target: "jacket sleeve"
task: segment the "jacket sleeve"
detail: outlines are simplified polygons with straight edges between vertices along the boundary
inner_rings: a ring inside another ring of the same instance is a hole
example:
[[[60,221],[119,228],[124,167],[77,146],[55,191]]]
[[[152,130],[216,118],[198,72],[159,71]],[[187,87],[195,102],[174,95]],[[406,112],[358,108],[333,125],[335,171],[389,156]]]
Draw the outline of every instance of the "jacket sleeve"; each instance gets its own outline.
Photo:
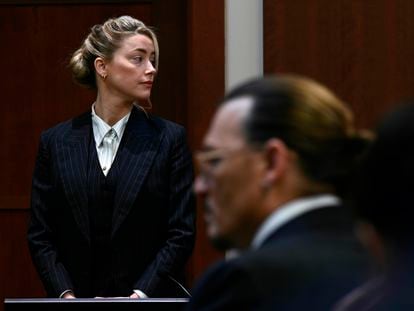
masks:
[[[51,211],[52,206],[50,204],[54,189],[52,178],[52,167],[50,151],[48,147],[48,136],[44,132],[41,137],[40,143],[36,160],[32,183],[30,220],[27,237],[30,251],[35,266],[47,292],[49,297],[57,297],[66,290],[73,288],[69,275],[65,268],[59,259],[59,255],[54,244],[54,236]]]
[[[139,289],[147,295],[151,297],[162,279],[177,278],[177,274],[182,271],[193,250],[195,239],[195,219],[196,215],[195,206],[195,198],[192,190],[193,176],[193,168],[191,155],[186,140],[185,130],[181,127],[171,129],[167,135],[174,138],[172,150],[170,154],[169,191],[168,220],[168,233],[167,238],[163,246],[159,251],[153,261],[144,272],[135,285],[135,289]],[[168,282],[174,282],[169,279]]]
[[[258,309],[259,303],[257,299],[258,295],[256,291],[257,287],[248,271],[242,267],[234,263],[234,261],[226,262],[223,261],[208,269],[206,273],[201,278],[192,291],[192,296],[186,310],[253,310]]]

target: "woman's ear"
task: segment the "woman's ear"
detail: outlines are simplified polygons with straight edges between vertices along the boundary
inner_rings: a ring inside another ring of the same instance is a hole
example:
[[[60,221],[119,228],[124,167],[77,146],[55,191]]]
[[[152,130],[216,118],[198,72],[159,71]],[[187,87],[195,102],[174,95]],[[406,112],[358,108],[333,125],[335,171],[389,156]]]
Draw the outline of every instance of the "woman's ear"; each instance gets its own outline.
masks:
[[[288,148],[285,143],[281,140],[276,138],[271,138],[265,145],[264,151],[265,163],[265,169],[266,171],[264,176],[263,183],[264,187],[269,187],[280,179],[285,173],[289,163],[290,159],[290,153]]]
[[[105,80],[107,76],[107,71],[106,64],[105,60],[101,57],[97,57],[94,62],[94,64],[95,70],[98,75]]]

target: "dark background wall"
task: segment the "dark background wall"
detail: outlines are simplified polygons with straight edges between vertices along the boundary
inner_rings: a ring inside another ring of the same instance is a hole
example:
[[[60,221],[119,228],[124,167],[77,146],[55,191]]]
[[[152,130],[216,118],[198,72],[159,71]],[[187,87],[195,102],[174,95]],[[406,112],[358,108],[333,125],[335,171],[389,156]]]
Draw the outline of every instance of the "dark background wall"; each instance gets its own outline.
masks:
[[[414,95],[414,1],[403,0],[264,0],[264,67],[266,73],[285,72],[294,72],[310,76],[322,82],[331,88],[352,107],[356,115],[357,124],[361,127],[372,127],[380,116],[391,108],[396,102]]]
[[[160,70],[152,97],[154,113],[182,124],[187,128],[190,145],[194,151],[198,148],[218,100],[224,92],[224,0],[201,1],[197,0],[112,0],[0,1],[0,90],[1,94],[0,137],[2,148],[0,154],[0,297],[42,297],[44,293],[30,260],[25,239],[28,217],[31,177],[40,131],[89,109],[94,99],[93,92],[80,88],[71,81],[70,73],[66,66],[71,53],[79,46],[91,26],[113,16],[124,14],[132,15],[155,27],[159,36],[161,49]],[[371,128],[378,118],[398,100],[412,96],[414,80],[414,1],[404,0],[263,0],[264,22],[264,73],[294,72],[307,75],[324,83],[350,104],[356,113],[357,125]],[[223,255],[213,250],[205,237],[201,206],[199,207],[197,247],[187,269],[190,281],[196,279],[208,265]]]

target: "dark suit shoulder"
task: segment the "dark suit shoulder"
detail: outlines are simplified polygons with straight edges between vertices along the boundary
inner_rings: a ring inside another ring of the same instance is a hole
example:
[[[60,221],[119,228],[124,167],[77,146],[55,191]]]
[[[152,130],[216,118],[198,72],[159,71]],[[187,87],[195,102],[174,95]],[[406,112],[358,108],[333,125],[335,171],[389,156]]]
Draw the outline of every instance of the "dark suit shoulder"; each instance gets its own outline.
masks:
[[[187,146],[187,134],[185,128],[181,125],[171,121],[159,117],[151,116],[150,118],[153,124],[157,129],[159,133],[163,138],[164,143],[169,144],[173,146]]]
[[[72,120],[74,119],[70,119],[63,122],[61,122],[47,129],[42,132],[42,136],[48,137],[52,137],[66,132],[71,128]]]
[[[193,291],[193,295],[189,305],[188,310],[248,310],[253,309],[258,306],[260,295],[257,288],[252,280],[250,272],[242,265],[240,259],[235,259],[228,261],[222,261],[210,267],[204,275],[199,281]]]
[[[331,239],[345,237],[354,239],[354,221],[349,209],[341,205],[335,206],[328,206],[309,211],[306,212],[291,220],[276,230],[266,239],[265,244],[272,243],[281,239],[292,238],[296,237],[299,238],[305,237],[310,238],[310,236]]]
[[[233,309],[282,310],[329,310],[336,301],[365,279],[367,271],[366,261],[361,255],[352,251],[353,246],[339,246],[323,241],[302,240],[296,239],[284,243],[245,253],[239,258],[218,264],[208,271],[206,275],[195,289],[193,297],[192,309],[197,310],[207,306],[212,309]],[[210,301],[214,297],[214,304]],[[213,305],[217,303],[218,307]]]
[[[179,124],[174,122],[157,116],[151,115],[150,118],[154,125],[161,131],[166,131],[170,133],[172,133],[181,134],[185,132],[185,130],[183,126]]]
[[[261,248],[243,253],[240,257],[212,268],[202,282],[195,296],[196,301],[212,298],[212,293],[220,297],[225,296],[226,306],[242,303],[255,309],[302,310],[328,310],[340,297],[365,280],[369,271],[369,258],[354,236],[350,227],[334,215],[342,214],[337,208],[328,208],[313,211],[286,224],[275,232],[267,242]],[[234,287],[235,281],[243,285]],[[229,299],[229,290],[234,298]],[[207,296],[204,292],[204,288],[208,289]],[[246,293],[252,296],[245,298]]]
[[[41,134],[41,140],[47,143],[48,142],[65,137],[68,134],[74,129],[79,128],[83,126],[91,123],[91,112],[87,111],[77,116],[67,120],[59,123],[45,130]]]

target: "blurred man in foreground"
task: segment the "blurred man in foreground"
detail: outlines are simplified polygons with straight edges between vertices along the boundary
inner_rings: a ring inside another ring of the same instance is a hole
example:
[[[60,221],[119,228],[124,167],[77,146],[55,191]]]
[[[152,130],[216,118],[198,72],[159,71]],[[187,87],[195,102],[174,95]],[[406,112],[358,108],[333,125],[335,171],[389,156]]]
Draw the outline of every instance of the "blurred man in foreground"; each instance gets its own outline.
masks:
[[[364,253],[353,235],[353,222],[348,210],[342,206],[341,196],[346,189],[349,174],[358,156],[364,151],[367,144],[354,129],[351,112],[338,98],[322,85],[306,78],[294,76],[277,76],[252,81],[240,86],[228,94],[219,108],[205,137],[203,149],[198,155],[200,173],[196,180],[195,189],[205,204],[205,217],[208,235],[216,247],[224,250],[234,248],[242,250],[241,256],[226,262],[222,262],[210,269],[194,289],[189,308],[193,310],[245,310],[256,309],[295,310],[328,310],[334,302],[364,279],[367,260]]]

